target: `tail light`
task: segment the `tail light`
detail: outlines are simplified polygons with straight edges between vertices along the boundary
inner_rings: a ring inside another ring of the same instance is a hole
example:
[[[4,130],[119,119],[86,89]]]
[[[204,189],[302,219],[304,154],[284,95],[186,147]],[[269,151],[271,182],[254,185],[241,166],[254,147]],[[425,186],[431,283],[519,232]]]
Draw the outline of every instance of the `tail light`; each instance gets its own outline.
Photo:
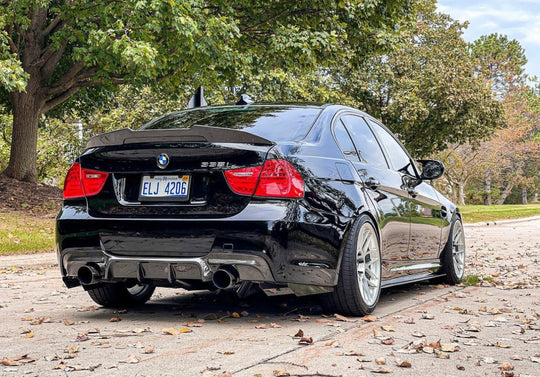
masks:
[[[279,159],[265,161],[264,166],[245,168],[225,171],[226,180],[233,191],[239,194],[246,195],[253,195],[257,197],[296,198],[302,198],[304,194],[304,185],[303,180],[300,174],[288,161]]]
[[[82,169],[80,163],[74,163],[67,173],[64,185],[63,195],[63,199],[70,199],[81,198],[96,195],[101,191],[106,181],[109,174],[105,172],[95,171],[94,170]]]

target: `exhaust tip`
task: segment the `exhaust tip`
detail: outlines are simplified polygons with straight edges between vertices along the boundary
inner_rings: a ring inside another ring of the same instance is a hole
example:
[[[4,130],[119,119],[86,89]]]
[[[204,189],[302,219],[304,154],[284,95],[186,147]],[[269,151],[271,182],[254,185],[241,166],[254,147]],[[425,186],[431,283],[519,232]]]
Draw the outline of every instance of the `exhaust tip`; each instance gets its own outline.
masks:
[[[238,272],[234,267],[230,266],[226,266],[217,270],[213,275],[212,281],[215,286],[220,289],[225,289],[233,287],[238,281],[239,276]]]
[[[85,265],[81,267],[80,267],[77,273],[77,277],[80,282],[82,285],[86,285],[93,284],[98,282],[100,277],[101,277],[101,274],[99,270],[93,266],[89,265]]]

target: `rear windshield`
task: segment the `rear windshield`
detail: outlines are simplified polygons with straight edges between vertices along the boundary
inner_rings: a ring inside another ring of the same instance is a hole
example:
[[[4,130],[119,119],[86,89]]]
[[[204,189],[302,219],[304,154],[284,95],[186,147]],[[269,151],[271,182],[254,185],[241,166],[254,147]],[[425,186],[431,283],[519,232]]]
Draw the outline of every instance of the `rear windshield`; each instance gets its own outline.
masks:
[[[227,107],[200,109],[175,112],[160,117],[144,125],[139,129],[165,129],[188,128],[198,125],[244,130],[250,133],[272,141],[296,141],[304,138],[320,112],[321,108],[308,107],[264,106],[246,106],[244,107]]]

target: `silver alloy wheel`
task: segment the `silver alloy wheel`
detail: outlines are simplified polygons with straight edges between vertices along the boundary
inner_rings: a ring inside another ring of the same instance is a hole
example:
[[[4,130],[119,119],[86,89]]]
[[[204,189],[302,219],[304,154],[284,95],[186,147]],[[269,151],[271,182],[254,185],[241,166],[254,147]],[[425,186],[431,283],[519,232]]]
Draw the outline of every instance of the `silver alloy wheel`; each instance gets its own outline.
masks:
[[[381,281],[381,263],[377,236],[372,225],[366,222],[362,226],[358,235],[357,244],[357,254],[356,258],[357,264],[357,276],[358,284],[362,298],[367,305],[371,306],[375,304],[378,298]]]
[[[453,266],[456,277],[460,280],[463,276],[465,267],[465,238],[461,221],[457,220],[454,224],[453,234],[452,239],[452,254]]]

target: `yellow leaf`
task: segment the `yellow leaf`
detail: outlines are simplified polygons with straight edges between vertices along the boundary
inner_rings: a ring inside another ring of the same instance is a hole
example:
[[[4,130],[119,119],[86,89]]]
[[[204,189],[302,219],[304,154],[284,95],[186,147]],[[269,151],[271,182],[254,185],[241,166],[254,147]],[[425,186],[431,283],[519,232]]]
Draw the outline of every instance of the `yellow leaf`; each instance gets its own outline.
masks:
[[[180,334],[180,330],[175,328],[166,328],[162,329],[163,333],[169,335],[176,335]]]
[[[23,336],[25,337],[23,338],[33,338],[34,336],[34,335],[33,331],[31,331]]]

